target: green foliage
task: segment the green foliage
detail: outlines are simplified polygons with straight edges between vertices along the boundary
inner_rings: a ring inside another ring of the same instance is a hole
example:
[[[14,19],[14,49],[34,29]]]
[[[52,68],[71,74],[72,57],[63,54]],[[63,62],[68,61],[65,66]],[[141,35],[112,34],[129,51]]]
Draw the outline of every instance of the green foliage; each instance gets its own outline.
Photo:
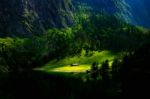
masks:
[[[25,69],[30,69],[37,66],[41,65],[43,62],[42,58],[46,57],[47,53],[45,53],[46,51],[45,45],[45,41],[40,38],[36,37],[38,38],[26,39],[22,39],[16,38],[12,39],[12,38],[1,39],[0,46],[0,54],[1,64],[4,68],[5,66],[9,72],[17,72],[21,71]]]
[[[44,34],[40,36],[36,36],[28,38],[6,38],[0,39],[1,46],[1,50],[0,50],[2,55],[0,57],[1,64],[6,65],[7,69],[9,66],[12,70],[16,67],[17,71],[20,67],[23,68],[30,68],[38,66],[47,62],[53,59],[55,59],[59,60],[69,56],[81,55],[83,49],[85,52],[87,57],[91,52],[96,51],[110,50],[113,51],[125,51],[132,50],[136,48],[145,41],[149,39],[150,36],[149,31],[143,28],[139,27],[132,26],[117,19],[116,17],[112,16],[99,12],[90,12],[91,8],[89,8],[85,5],[80,7],[78,7],[78,11],[76,11],[75,16],[74,18],[75,22],[74,26],[61,29],[56,28],[48,29]],[[89,58],[83,60],[85,63],[85,60],[89,61],[90,64],[91,62],[87,59]],[[100,57],[95,57],[96,61]],[[29,28],[29,32],[33,29]],[[93,62],[94,60],[91,61]],[[28,25],[26,24],[29,27]]]
[[[109,68],[109,61],[107,59],[106,61],[102,63],[102,65],[100,69],[100,75],[102,76],[102,80],[106,81],[107,80],[109,79],[109,73],[110,75]]]
[[[52,57],[58,58],[58,59],[68,55],[70,51],[68,50],[71,50],[72,42],[73,42],[72,35],[73,37],[72,30],[71,28],[67,28],[67,29],[60,30],[56,29],[52,29],[48,30],[47,34],[46,32],[46,37],[47,39],[49,52],[52,54],[54,54],[54,56]]]
[[[98,69],[98,62],[94,62],[91,66],[91,70],[90,71],[91,76],[93,79],[97,79],[98,77],[98,72],[99,74]]]
[[[75,15],[75,24],[73,28],[74,31],[75,29],[75,37],[82,42],[81,45],[86,50],[103,50],[108,49],[106,50],[120,51],[133,50],[138,47],[141,43],[142,42],[148,39],[150,34],[147,30],[141,27],[138,27],[132,26],[118,19],[114,16],[108,15],[104,13],[99,12],[95,12],[85,4],[81,5],[83,6],[78,6]]]
[[[121,71],[121,66],[122,64],[120,60],[116,59],[115,58],[112,64],[111,73],[113,81],[119,81],[121,72],[120,69]]]

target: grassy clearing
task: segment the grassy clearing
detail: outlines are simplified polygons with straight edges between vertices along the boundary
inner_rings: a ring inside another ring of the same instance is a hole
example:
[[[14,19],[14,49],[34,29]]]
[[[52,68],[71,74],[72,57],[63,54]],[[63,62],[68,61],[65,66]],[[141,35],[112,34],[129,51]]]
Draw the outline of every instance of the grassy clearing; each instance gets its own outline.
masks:
[[[91,55],[89,55],[85,56],[85,51],[83,50],[81,55],[80,56],[68,57],[65,58],[59,61],[55,60],[53,60],[51,61],[41,68],[39,68],[39,70],[43,70],[49,72],[58,72],[73,73],[71,72],[78,73],[85,72],[85,71],[90,69],[91,64],[96,61],[100,63],[98,64],[100,64],[104,61],[108,59],[110,64],[110,66],[112,62],[115,57],[119,56],[119,53],[114,53],[109,51],[105,51],[99,52],[98,51],[90,52]],[[74,63],[77,63],[81,65],[78,66],[71,66],[69,65]]]
[[[55,68],[48,71],[55,72],[69,72],[67,73],[72,72],[85,72],[85,71],[90,69],[90,66],[88,65],[83,65],[71,67],[70,65],[66,66]]]

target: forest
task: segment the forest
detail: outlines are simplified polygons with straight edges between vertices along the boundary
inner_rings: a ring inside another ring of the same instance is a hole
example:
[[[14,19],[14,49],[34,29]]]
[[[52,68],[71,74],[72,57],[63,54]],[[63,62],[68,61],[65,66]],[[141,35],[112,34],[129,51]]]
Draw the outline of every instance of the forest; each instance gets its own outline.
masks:
[[[15,17],[15,22],[8,17],[10,12],[7,9],[7,5],[5,11],[1,10],[1,5],[5,6],[4,0],[0,6],[0,16],[4,16],[4,18],[0,19],[0,99],[25,99],[29,98],[54,99],[87,99],[91,98],[95,99],[103,97],[113,97],[146,96],[150,94],[148,90],[150,87],[149,83],[150,73],[149,61],[150,53],[150,29],[146,27],[127,22],[111,14],[103,12],[103,10],[92,10],[94,9],[99,9],[90,7],[85,3],[79,2],[73,8],[70,0],[67,2],[63,2],[62,9],[57,13],[57,8],[53,7],[52,12],[52,16],[58,18],[51,18],[51,23],[55,26],[48,26],[46,23],[39,27],[37,26],[38,22],[34,18],[37,14],[33,11],[24,14],[26,15],[30,15],[25,18],[19,18],[13,15],[11,16]],[[17,22],[21,21],[21,24],[26,30],[18,31],[20,27]],[[68,17],[72,17],[71,25],[68,18]],[[69,13],[68,6],[73,11]],[[4,29],[3,25],[9,28]],[[68,23],[64,23],[67,19]],[[48,18],[45,22],[50,20]],[[5,22],[9,19],[8,23]],[[44,9],[42,7],[38,9]],[[65,8],[66,12],[63,12]],[[60,18],[60,21],[56,21]],[[46,29],[43,29],[44,25]]]

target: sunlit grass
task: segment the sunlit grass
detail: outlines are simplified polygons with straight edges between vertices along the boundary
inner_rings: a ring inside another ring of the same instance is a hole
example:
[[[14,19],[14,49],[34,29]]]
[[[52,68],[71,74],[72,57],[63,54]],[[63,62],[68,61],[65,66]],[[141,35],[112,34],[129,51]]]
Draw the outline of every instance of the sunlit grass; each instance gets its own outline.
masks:
[[[51,72],[85,72],[85,71],[90,69],[90,66],[88,65],[82,65],[80,66],[72,66],[74,67],[68,66],[60,67],[48,70]]]
[[[89,70],[93,62],[98,62],[100,67],[103,61],[104,62],[105,60],[109,60],[109,64],[111,65],[114,58],[118,56],[120,54],[118,53],[114,53],[109,51],[105,51],[97,52],[99,51],[94,51],[92,55],[85,56],[85,51],[83,50],[81,55],[79,56],[67,57],[63,59],[59,60],[61,61],[53,60],[51,61],[41,68],[39,69],[42,70],[50,72],[64,72],[68,73],[75,72],[77,73],[84,72],[87,70]],[[80,65],[78,66],[71,66],[69,65],[74,63],[78,63]]]

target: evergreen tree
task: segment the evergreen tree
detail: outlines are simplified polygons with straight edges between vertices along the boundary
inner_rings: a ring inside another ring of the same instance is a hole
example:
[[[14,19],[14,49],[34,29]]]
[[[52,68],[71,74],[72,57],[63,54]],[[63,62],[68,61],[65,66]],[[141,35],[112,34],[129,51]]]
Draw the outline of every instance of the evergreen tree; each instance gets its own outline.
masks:
[[[102,65],[100,69],[100,75],[102,76],[102,80],[105,81],[109,79],[109,61],[107,59],[106,61],[102,63]]]
[[[111,69],[112,78],[114,81],[118,81],[120,78],[120,72],[121,64],[118,59],[114,59],[113,63],[112,64],[112,71]]]
[[[98,75],[98,62],[94,62],[91,67],[91,76],[93,79],[97,79]]]

